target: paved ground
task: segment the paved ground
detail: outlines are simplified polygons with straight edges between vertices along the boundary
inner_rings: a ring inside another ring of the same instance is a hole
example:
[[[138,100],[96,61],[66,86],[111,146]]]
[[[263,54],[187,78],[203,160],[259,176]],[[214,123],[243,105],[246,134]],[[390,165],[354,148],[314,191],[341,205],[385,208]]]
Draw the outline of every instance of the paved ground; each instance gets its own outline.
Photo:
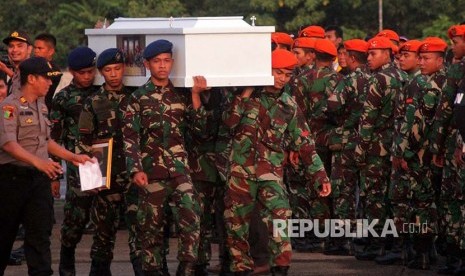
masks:
[[[319,253],[295,253],[293,256],[293,263],[290,270],[290,275],[392,275],[436,275],[435,271],[414,271],[401,266],[380,266],[372,262],[357,261],[354,257],[327,256]],[[126,243],[127,239],[127,231],[119,231],[118,233],[114,255],[114,260],[111,267],[113,275],[120,276],[133,275],[131,265],[129,261],[129,251]],[[78,246],[76,254],[77,268],[77,275],[88,275],[90,268],[90,262],[89,253],[92,240],[91,235],[85,235],[82,241]],[[63,200],[57,200],[55,204],[57,224],[53,227],[52,244],[52,255],[53,269],[58,276],[59,248],[60,248],[59,235],[59,230],[63,216]],[[171,239],[170,244],[171,248],[168,263],[171,275],[175,275],[177,261],[175,256],[177,243],[175,239]],[[5,272],[5,276],[27,275],[27,266],[24,264],[20,266],[9,266]],[[218,262],[217,246],[214,244],[212,265],[216,265]],[[15,248],[21,243],[17,241],[15,244]],[[444,262],[444,258],[441,258],[440,262]]]

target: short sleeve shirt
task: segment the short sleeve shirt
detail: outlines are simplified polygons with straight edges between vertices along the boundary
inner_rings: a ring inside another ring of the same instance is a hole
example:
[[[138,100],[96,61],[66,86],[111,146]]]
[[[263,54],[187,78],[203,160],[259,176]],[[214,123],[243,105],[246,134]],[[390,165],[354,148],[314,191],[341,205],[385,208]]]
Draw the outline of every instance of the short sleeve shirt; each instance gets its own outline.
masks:
[[[48,110],[43,100],[38,100],[30,103],[23,97],[21,93],[13,93],[4,100],[0,105],[0,147],[11,141],[15,141],[28,152],[35,155],[44,160],[48,160],[48,141],[50,138],[50,130],[51,124],[48,118]],[[11,164],[25,166],[30,166],[29,164],[17,160],[6,152],[0,149],[0,164]]]

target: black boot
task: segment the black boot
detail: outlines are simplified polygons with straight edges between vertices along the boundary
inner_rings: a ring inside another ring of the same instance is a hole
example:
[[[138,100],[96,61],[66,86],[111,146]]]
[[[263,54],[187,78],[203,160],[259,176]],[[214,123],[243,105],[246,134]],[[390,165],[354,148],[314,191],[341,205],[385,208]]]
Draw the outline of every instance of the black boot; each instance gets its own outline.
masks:
[[[454,275],[465,275],[465,250],[460,250],[460,254],[461,258],[460,263],[458,267],[454,272]]]
[[[9,266],[17,266],[22,264],[22,260],[21,259],[16,257],[11,254],[10,255],[8,263]]]
[[[349,256],[354,255],[354,246],[351,240],[350,240],[346,238],[333,238],[332,241],[328,247],[325,242],[325,247],[324,254],[326,255],[330,255]]]
[[[415,238],[414,243],[414,248],[416,252],[415,256],[413,260],[409,262],[408,267],[408,268],[413,269],[425,270],[429,270],[430,268],[429,252],[431,248],[432,244],[432,237],[428,235],[424,235],[420,234],[420,236]]]
[[[92,260],[91,265],[89,276],[112,276],[110,268],[111,262],[106,261],[102,261]]]
[[[271,272],[272,276],[287,276],[288,274],[289,266],[276,266],[271,268]]]
[[[398,237],[400,238],[394,238],[391,249],[384,255],[382,256],[377,256],[374,261],[378,264],[383,265],[387,265],[398,264],[402,263],[403,255],[403,251],[404,245],[403,238]]]
[[[60,252],[59,271],[59,275],[62,276],[74,276],[76,275],[75,264],[75,247],[67,247],[62,245],[61,248]]]
[[[208,276],[209,274],[207,268],[208,264],[197,264],[194,269],[195,271],[195,276]]]
[[[356,252],[355,256],[357,260],[374,260],[376,257],[385,255],[385,250],[383,241],[381,241],[381,238],[372,238],[368,240],[370,241],[369,242],[365,247],[362,252]]]
[[[194,276],[195,274],[194,268],[194,264],[195,263],[182,261],[182,262],[179,263],[176,273],[176,276]]]
[[[143,275],[146,276],[162,276],[164,275],[162,271],[160,270],[155,270],[151,271],[143,271]]]
[[[24,242],[23,245],[22,245],[16,249],[14,249],[11,251],[11,255],[16,258],[23,260],[21,261],[26,261],[24,247]]]
[[[163,276],[170,276],[169,269],[167,263],[166,255],[165,253],[162,260],[162,264],[161,271]]]
[[[142,269],[142,262],[140,257],[135,257],[137,258],[133,258],[131,261],[134,273],[135,276],[144,276],[144,273]]]
[[[446,262],[446,264],[438,269],[437,273],[439,274],[448,275],[453,275],[454,271],[458,268],[460,264],[460,260],[458,257],[460,253],[460,251],[459,246],[454,243],[447,243],[445,249],[446,247],[445,251],[447,255]]]

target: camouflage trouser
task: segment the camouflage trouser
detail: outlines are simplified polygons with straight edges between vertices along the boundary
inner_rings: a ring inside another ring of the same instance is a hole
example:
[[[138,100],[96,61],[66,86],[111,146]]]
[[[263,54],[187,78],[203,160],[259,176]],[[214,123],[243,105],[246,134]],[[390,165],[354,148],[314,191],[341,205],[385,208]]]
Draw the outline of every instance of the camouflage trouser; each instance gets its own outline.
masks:
[[[133,260],[136,258],[141,256],[141,247],[140,242],[137,238],[137,222],[138,200],[138,193],[139,193],[138,189],[135,185],[131,185],[127,193],[124,194],[124,199],[126,208],[125,209],[125,220],[128,230],[128,241],[130,252],[130,259]]]
[[[185,262],[196,262],[198,249],[200,229],[200,208],[198,196],[193,186],[190,176],[181,176],[175,178],[153,181],[147,186],[139,190],[139,208],[137,216],[138,220],[138,232],[142,247],[142,254],[143,270],[149,271],[153,271],[161,268],[164,251],[164,237],[165,212],[164,207],[169,204],[172,211],[174,220],[177,225],[179,230],[178,247],[178,260]]]
[[[338,152],[333,152],[333,166],[331,176],[332,191],[331,196],[333,199],[333,217],[337,219],[356,219],[356,190],[359,180],[359,169],[355,164],[353,156],[354,150],[352,149],[345,149]]]
[[[288,193],[290,207],[292,211],[292,217],[298,219],[308,219],[310,215],[310,211],[311,207],[310,202],[310,194],[306,185],[306,181],[304,176],[299,174],[299,171],[297,171],[289,165],[285,167],[285,181]],[[302,168],[299,167],[301,173],[304,169],[302,164],[301,166]]]
[[[464,230],[463,222],[464,224],[463,209],[463,203],[465,202],[463,196],[463,189],[465,182],[465,171],[459,168],[454,158],[455,144],[456,135],[450,135],[452,136],[447,138],[446,143],[445,161],[443,169],[443,175],[441,188],[440,207],[439,205],[440,214],[444,219],[443,223],[445,229],[447,242],[456,245],[460,245]]]
[[[270,266],[289,266],[292,252],[289,236],[283,237],[279,235],[273,235],[273,221],[274,219],[287,221],[290,217],[291,213],[286,193],[282,182],[276,181],[255,181],[234,177],[230,177],[225,195],[225,210],[224,214],[226,225],[226,229],[227,237],[226,242],[231,260],[231,271],[235,272],[240,271],[252,270],[254,266],[253,260],[250,255],[250,247],[248,241],[251,214],[258,200],[264,207],[261,211],[261,217],[266,224],[268,229],[270,238],[269,240]]]
[[[194,180],[193,183],[196,190],[199,196],[201,206],[200,227],[200,237],[198,253],[198,257],[197,264],[208,264],[211,258],[211,245],[213,221],[213,205],[214,197],[216,189],[219,184],[214,182]]]
[[[427,230],[427,233],[437,233],[437,211],[434,199],[434,191],[431,180],[431,172],[428,166],[421,165],[417,154],[412,159],[407,160],[409,171],[399,171],[397,180],[391,183],[389,197],[391,202],[394,222],[398,232],[404,232],[406,223],[414,223],[421,227],[422,231]]]
[[[463,196],[465,189],[465,168],[458,166],[454,158],[447,153],[444,168],[443,179],[441,193],[441,201],[445,219],[445,227],[447,242],[453,244],[460,246],[461,249],[465,249],[465,200]]]
[[[91,247],[90,255],[92,260],[96,260],[100,262],[110,262],[113,258],[113,251],[115,243],[117,229],[120,221],[120,209],[123,204],[123,194],[115,193],[116,194],[105,195],[97,194],[94,199],[93,206],[90,216],[91,220],[95,226],[95,232],[93,238],[93,243]]]
[[[388,213],[386,202],[387,190],[389,186],[389,181],[391,170],[391,163],[388,156],[368,156],[366,165],[360,169],[360,201],[363,219],[364,218],[371,220],[375,219],[379,219],[378,227],[374,228],[378,228],[383,226]]]
[[[67,165],[67,185],[64,208],[64,217],[61,229],[61,242],[64,247],[74,248],[80,242],[86,225],[89,221],[89,215],[94,197],[81,191],[79,180],[77,176],[76,167]]]

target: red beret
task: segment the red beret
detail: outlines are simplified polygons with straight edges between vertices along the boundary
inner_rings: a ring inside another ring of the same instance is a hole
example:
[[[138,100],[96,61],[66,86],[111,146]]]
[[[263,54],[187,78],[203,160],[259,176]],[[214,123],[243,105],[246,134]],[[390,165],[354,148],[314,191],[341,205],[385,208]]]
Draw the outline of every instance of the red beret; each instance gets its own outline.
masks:
[[[325,38],[325,31],[322,27],[314,25],[307,27],[300,31],[298,36],[301,37],[308,37],[321,38]]]
[[[332,42],[327,39],[318,39],[315,43],[315,50],[318,52],[325,53],[334,56],[334,57],[337,56],[337,50],[335,46]]]
[[[448,46],[446,42],[440,38],[436,37],[427,37],[420,46],[419,48],[419,52],[445,52]]]
[[[389,29],[384,29],[375,36],[383,37],[387,37],[388,39],[396,41],[398,44],[400,40],[400,39],[398,34],[394,31]]]
[[[366,53],[368,49],[368,43],[365,41],[361,39],[352,39],[350,40],[346,40],[344,43],[344,48],[349,51],[356,51]]]
[[[298,47],[296,48],[309,48],[313,49],[315,48],[315,44],[317,39],[313,38],[305,37],[300,37],[295,39],[292,48]]]
[[[422,43],[421,41],[417,40],[410,40],[406,42],[400,47],[399,51],[417,52]]]
[[[447,34],[448,32],[448,37],[451,39],[456,36],[464,36],[465,34],[465,25],[454,25],[449,28]]]
[[[394,47],[392,46],[395,46],[388,38],[380,36],[376,36],[368,41],[368,50],[373,49],[392,49],[394,52]]]
[[[293,53],[289,51],[282,49],[277,49],[272,52],[272,68],[275,69],[281,69],[285,68],[286,69],[293,69],[297,64],[297,59]]]
[[[277,44],[284,44],[290,46],[292,46],[293,42],[293,40],[291,36],[289,34],[281,32],[275,32],[271,34],[271,40]]]

